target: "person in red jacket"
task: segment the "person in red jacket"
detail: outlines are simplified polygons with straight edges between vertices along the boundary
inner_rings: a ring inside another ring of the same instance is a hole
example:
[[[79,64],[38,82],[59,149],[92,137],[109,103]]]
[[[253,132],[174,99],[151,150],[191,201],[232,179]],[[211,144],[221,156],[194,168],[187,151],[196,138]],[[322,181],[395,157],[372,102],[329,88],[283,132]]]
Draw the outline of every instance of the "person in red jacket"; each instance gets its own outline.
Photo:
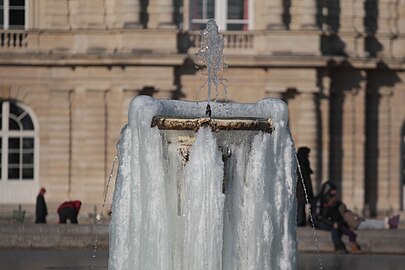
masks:
[[[58,207],[57,212],[59,216],[59,224],[66,224],[68,219],[69,219],[72,224],[78,224],[78,219],[77,219],[82,203],[82,202],[78,200],[73,200],[75,201],[68,201],[64,202]]]

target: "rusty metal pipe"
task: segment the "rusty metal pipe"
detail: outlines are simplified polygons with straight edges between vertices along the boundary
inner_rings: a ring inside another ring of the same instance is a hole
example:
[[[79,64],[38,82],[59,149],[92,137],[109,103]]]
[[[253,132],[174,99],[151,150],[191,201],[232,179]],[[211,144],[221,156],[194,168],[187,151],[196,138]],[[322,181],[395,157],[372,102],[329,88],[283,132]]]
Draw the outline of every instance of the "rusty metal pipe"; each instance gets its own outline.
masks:
[[[174,117],[164,116],[158,115],[153,117],[151,127],[157,127],[161,130],[189,130],[197,132],[201,126],[207,125],[211,127],[214,132],[217,132],[221,130],[243,130],[262,131],[268,133],[272,133],[274,129],[271,118],[252,118],[248,117],[234,118],[211,118],[207,117],[193,118],[188,118]]]

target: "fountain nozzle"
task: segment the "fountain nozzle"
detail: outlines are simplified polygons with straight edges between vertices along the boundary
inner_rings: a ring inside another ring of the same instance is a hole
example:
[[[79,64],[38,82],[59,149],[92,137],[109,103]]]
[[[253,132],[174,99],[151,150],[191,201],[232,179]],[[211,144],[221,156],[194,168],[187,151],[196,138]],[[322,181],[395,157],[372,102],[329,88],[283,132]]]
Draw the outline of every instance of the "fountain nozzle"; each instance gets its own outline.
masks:
[[[206,114],[210,119],[212,115],[212,113],[211,108],[209,104],[207,104],[206,110]]]

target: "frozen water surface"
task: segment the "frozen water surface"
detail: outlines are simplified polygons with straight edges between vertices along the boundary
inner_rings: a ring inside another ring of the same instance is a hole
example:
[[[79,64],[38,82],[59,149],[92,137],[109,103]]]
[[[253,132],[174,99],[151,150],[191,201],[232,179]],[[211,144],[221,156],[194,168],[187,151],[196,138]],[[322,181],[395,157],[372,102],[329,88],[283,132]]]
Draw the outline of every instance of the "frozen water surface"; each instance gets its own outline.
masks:
[[[150,127],[153,116],[158,115],[184,117],[203,117],[207,102],[192,102],[168,100],[158,100],[141,95],[131,102],[129,110],[129,124],[123,128],[118,146],[119,154],[119,169],[113,199],[112,218],[110,230],[109,270],[137,269],[148,270],[172,270],[227,269],[231,270],[296,269],[297,261],[295,186],[296,180],[296,167],[294,146],[287,124],[288,115],[285,103],[275,99],[265,99],[253,104],[223,103],[211,102],[212,117],[227,117],[231,118],[246,117],[271,118],[275,129],[272,134],[255,131],[226,131],[212,132],[209,127],[203,127],[196,133],[189,131],[164,131]]]

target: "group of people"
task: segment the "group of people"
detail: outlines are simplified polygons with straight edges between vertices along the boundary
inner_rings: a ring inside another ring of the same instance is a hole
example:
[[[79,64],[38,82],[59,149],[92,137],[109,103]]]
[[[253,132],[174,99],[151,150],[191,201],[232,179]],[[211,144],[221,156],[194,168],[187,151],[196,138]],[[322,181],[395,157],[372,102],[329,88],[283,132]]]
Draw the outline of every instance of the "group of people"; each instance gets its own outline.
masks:
[[[308,203],[311,207],[312,218],[315,228],[322,230],[330,231],[333,244],[336,252],[341,253],[347,253],[348,251],[342,240],[342,236],[347,236],[349,241],[350,252],[355,253],[361,253],[360,245],[357,242],[355,230],[374,229],[394,229],[398,228],[400,215],[396,215],[380,220],[362,218],[351,211],[347,207],[338,197],[337,192],[337,187],[332,181],[327,181],[322,184],[319,194],[315,197],[313,194],[311,179],[312,170],[310,166],[309,157],[310,149],[307,147],[302,147],[298,149],[297,155],[299,168],[298,169],[298,177],[296,194],[298,206],[297,215],[297,226],[305,226],[307,221],[307,217],[305,208]]]
[[[74,200],[72,201],[66,201],[59,205],[57,211],[59,218],[59,224],[66,224],[68,219],[72,224],[78,224],[78,216],[82,203],[78,200]],[[38,194],[36,202],[36,218],[35,223],[47,223],[46,218],[48,214],[47,204],[46,204],[44,196],[46,192],[45,188],[41,188]]]

